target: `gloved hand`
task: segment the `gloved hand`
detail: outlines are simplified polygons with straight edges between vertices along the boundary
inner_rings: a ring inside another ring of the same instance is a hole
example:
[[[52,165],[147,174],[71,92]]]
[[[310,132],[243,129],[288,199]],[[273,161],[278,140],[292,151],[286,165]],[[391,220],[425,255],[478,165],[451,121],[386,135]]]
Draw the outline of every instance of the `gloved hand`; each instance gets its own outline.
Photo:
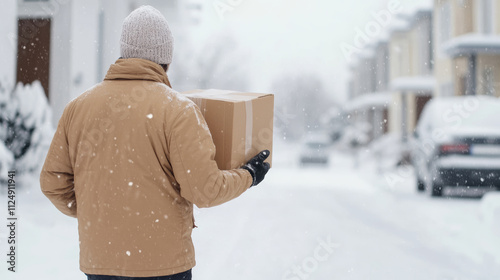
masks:
[[[270,150],[264,150],[250,160],[244,165],[240,168],[246,169],[245,170],[249,171],[253,178],[253,181],[252,186],[255,186],[259,184],[264,178],[267,172],[269,171],[270,167],[269,163],[265,162],[264,161],[268,158],[270,154]]]

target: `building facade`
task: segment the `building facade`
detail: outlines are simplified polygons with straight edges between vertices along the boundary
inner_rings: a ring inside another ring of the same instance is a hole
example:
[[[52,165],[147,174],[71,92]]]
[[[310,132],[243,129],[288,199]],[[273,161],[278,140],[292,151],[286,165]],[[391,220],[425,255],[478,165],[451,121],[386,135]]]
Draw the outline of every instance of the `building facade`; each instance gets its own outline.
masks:
[[[495,0],[464,0],[460,1],[446,0],[434,0],[435,27],[434,32],[436,64],[435,74],[437,82],[435,90],[438,96],[466,95],[483,95],[500,96],[500,20],[498,16],[500,12],[500,2]]]
[[[386,40],[382,39],[368,47],[353,60],[350,67],[350,90],[349,97],[350,101],[344,109],[350,117],[350,124],[361,130],[360,133],[365,133],[369,142],[381,136],[388,131],[388,109],[390,101],[390,96],[387,91],[388,87],[389,66],[388,45]]]
[[[391,66],[390,83],[390,87],[393,93],[393,105],[390,109],[390,131],[401,134],[404,143],[409,135],[414,130],[424,106],[432,98],[435,85],[435,79],[433,75],[433,51],[432,28],[432,10],[419,10],[414,13],[406,16],[402,16],[406,24],[401,24],[391,33],[390,46]]]
[[[371,141],[387,133],[401,134],[404,142],[414,128],[425,105],[433,95],[435,81],[433,75],[433,61],[432,10],[419,10],[409,15],[401,15],[388,27],[387,34],[373,44],[366,47],[365,51],[358,56],[350,68],[351,75],[350,86],[350,101],[345,109],[353,116],[353,122],[364,122],[370,126],[369,137]]]
[[[56,123],[60,117],[65,106],[69,101],[103,79],[110,64],[114,63],[120,56],[119,42],[123,20],[130,12],[141,5],[152,5],[163,13],[169,22],[175,37],[177,47],[189,42],[189,28],[200,23],[199,13],[195,12],[203,8],[201,2],[173,0],[166,1],[156,0],[108,0],[104,1],[94,0],[4,0],[1,5],[2,25],[0,35],[7,39],[0,42],[1,57],[4,64],[1,69],[0,76],[5,84],[29,83],[40,80],[53,111],[53,122]]]

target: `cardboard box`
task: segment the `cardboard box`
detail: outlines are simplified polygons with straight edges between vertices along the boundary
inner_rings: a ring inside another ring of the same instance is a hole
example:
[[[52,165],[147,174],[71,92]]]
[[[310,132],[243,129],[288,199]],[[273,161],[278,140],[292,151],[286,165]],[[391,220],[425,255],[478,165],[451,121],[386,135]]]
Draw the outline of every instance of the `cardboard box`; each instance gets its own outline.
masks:
[[[274,110],[274,94],[246,93],[231,91],[209,89],[211,90],[195,90],[182,93],[196,103],[199,107],[205,118],[211,133],[216,149],[216,154],[215,159],[220,170],[227,170],[237,168],[241,166],[261,151],[267,149],[271,151],[271,155],[266,162],[272,163],[273,122]]]

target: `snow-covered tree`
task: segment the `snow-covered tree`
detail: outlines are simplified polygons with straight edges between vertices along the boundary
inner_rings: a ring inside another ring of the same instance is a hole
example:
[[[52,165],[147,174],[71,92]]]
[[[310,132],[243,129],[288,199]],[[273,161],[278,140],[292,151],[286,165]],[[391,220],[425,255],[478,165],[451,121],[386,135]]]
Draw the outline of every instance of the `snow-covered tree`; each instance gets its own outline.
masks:
[[[49,146],[54,133],[54,129],[51,123],[51,111],[49,106],[42,86],[38,80],[29,85],[24,85],[20,83],[13,89],[9,88],[8,84],[0,81],[0,180],[5,180],[8,170],[14,170],[19,174],[24,174],[37,176],[42,166]]]
[[[196,81],[197,87],[204,89],[213,88],[242,91],[248,90],[249,78],[250,74],[248,68],[245,68],[245,59],[249,55],[245,55],[234,37],[229,33],[223,33],[215,36],[206,43],[199,54],[194,67],[196,74]]]
[[[323,82],[317,75],[310,74],[300,74],[290,75],[284,74],[273,81],[272,90],[276,95],[275,99],[276,121],[276,127],[289,139],[298,139],[307,131],[317,130],[321,126],[320,117],[334,104],[326,93]]]

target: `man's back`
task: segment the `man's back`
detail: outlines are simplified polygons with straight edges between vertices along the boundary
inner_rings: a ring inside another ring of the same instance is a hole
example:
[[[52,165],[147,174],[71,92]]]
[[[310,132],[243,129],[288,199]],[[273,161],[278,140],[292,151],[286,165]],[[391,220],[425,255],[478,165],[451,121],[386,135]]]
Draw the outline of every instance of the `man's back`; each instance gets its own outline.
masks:
[[[59,210],[78,218],[80,239],[80,262],[82,271],[88,274],[136,276],[168,275],[186,271],[195,265],[191,233],[193,226],[193,202],[201,207],[217,205],[238,196],[251,185],[252,179],[246,171],[219,171],[213,158],[215,151],[209,132],[199,110],[192,102],[170,89],[165,83],[166,76],[159,65],[140,59],[124,59],[111,66],[105,81],[73,100],[66,108],[60,122],[44,170],[50,170],[64,162],[64,155],[68,154],[67,168],[73,171],[75,202],[70,201]],[[57,148],[57,139],[68,144]],[[49,186],[51,178],[42,176]],[[58,174],[58,180],[68,179]]]

